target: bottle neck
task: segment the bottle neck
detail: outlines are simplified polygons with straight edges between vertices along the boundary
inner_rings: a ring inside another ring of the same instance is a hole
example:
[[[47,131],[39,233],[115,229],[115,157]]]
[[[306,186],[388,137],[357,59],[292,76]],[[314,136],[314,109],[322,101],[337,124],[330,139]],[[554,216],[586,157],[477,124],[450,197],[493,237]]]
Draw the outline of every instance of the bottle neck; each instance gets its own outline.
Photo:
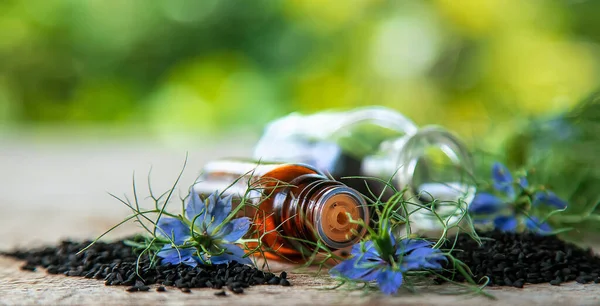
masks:
[[[369,221],[369,213],[367,205],[361,195],[356,191],[334,180],[330,180],[323,176],[310,174],[301,176],[290,182],[293,186],[285,188],[275,195],[274,203],[276,222],[281,225],[281,232],[297,250],[314,250],[316,245],[311,243],[321,242],[333,250],[345,248],[354,244],[364,236],[367,228],[355,222],[361,220],[366,226]]]

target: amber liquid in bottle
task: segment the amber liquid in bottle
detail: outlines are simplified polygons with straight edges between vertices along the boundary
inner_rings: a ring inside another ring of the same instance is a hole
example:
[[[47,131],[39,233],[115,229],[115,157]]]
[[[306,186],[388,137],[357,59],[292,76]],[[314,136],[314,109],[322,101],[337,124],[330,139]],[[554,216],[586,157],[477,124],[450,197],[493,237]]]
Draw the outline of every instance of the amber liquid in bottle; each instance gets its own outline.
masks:
[[[260,237],[267,256],[271,258],[282,258],[297,261],[314,252],[316,242],[320,241],[334,251],[352,246],[365,234],[366,229],[351,220],[363,220],[367,225],[369,221],[369,211],[364,199],[357,191],[337,181],[331,179],[312,167],[304,164],[259,163],[230,160],[221,160],[208,163],[205,167],[202,175],[194,186],[194,190],[203,197],[217,190],[226,195],[232,194],[239,199],[245,195],[252,205],[246,205],[241,213],[253,219],[255,237]]]

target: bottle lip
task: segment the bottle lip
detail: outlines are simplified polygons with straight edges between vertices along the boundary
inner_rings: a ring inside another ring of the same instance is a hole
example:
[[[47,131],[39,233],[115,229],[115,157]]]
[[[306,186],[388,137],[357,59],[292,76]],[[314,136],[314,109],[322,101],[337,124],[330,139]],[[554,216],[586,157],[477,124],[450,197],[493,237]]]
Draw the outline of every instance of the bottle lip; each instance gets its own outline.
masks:
[[[328,186],[315,197],[314,203],[316,210],[313,214],[313,219],[312,223],[316,228],[316,235],[328,246],[335,249],[340,249],[348,247],[358,242],[365,235],[369,220],[369,210],[365,200],[357,191],[344,185],[337,185],[333,186]],[[364,222],[365,226],[351,222],[346,213],[350,213],[351,217],[356,222],[359,218]],[[357,234],[351,232],[356,230]]]
[[[420,158],[426,154],[426,149],[433,147],[439,148],[451,161],[455,165],[460,166],[461,170],[471,178],[474,178],[474,167],[471,155],[466,146],[455,136],[444,128],[432,125],[422,128],[415,134],[406,139],[399,139],[403,144],[403,149],[395,152],[398,152],[396,163],[397,171],[394,180],[400,188],[408,187],[406,191],[408,196],[412,199],[417,200],[420,192],[419,187],[414,180],[417,164]],[[465,194],[463,198],[465,202],[470,202],[474,196],[474,189],[475,183],[471,184],[464,182],[452,182],[453,185],[460,184],[465,186]]]
[[[414,204],[407,203],[411,218],[410,226],[415,231],[439,231],[443,226],[439,218],[443,219],[445,224],[453,224],[462,220],[462,216],[474,198],[476,191],[476,184],[473,174],[474,167],[470,153],[466,146],[456,137],[445,129],[437,126],[428,126],[423,128],[416,134],[407,139],[401,140],[405,142],[403,148],[398,152],[396,163],[397,173],[393,179],[396,185],[404,190],[404,197]],[[415,173],[419,159],[426,154],[426,150],[432,146],[438,148],[456,165],[466,174],[466,178],[452,182],[435,182],[419,185],[415,180]],[[431,204],[434,198],[437,200],[435,206],[435,213],[429,210],[422,209],[423,205]]]
[[[437,147],[449,157],[452,163],[460,167],[469,177],[473,178],[473,171],[474,167],[470,153],[466,147],[459,139],[442,127],[431,125],[421,128],[416,134],[408,135],[384,142],[380,147],[379,154],[368,156],[364,158],[361,166],[361,173],[366,176],[370,176],[377,177],[388,180],[395,185],[398,190],[405,190],[405,196],[413,200],[419,193],[419,189],[414,180],[418,160],[425,155],[428,148]],[[474,195],[474,191],[467,194],[465,201],[470,202]],[[474,179],[472,184],[468,184],[475,188]],[[422,145],[424,141],[427,145]],[[473,188],[465,188],[470,190]]]

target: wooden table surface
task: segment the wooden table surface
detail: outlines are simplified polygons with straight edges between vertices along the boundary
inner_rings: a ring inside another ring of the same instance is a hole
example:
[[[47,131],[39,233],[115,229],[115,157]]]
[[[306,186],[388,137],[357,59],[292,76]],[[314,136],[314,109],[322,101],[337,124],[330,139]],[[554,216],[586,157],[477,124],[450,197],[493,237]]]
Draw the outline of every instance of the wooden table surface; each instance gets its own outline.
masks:
[[[202,164],[211,159],[229,156],[249,157],[253,139],[235,143],[215,140],[185,139],[162,141],[143,141],[132,138],[107,141],[83,138],[68,141],[63,138],[38,138],[33,135],[12,135],[0,135],[0,250],[9,250],[15,247],[39,246],[55,243],[65,238],[82,239],[94,238],[128,214],[128,209],[110,197],[106,192],[131,195],[132,176],[134,171],[142,194],[147,195],[146,180],[148,171],[151,165],[154,190],[166,190],[174,180],[188,151],[190,159],[182,180],[181,191],[186,190],[198,174]],[[323,305],[327,304],[354,305],[556,305],[600,305],[600,285],[565,284],[558,287],[547,285],[526,285],[525,289],[507,288],[488,288],[488,292],[498,297],[495,301],[480,296],[442,295],[434,293],[441,287],[423,288],[419,294],[401,292],[398,296],[390,297],[375,293],[366,295],[361,291],[335,290],[325,289],[336,284],[327,275],[317,276],[311,274],[289,273],[293,287],[269,286],[256,286],[247,289],[243,295],[230,294],[226,297],[216,297],[213,289],[193,289],[189,295],[173,288],[164,293],[155,292],[127,293],[122,286],[108,287],[101,281],[56,275],[47,275],[44,271],[30,272],[19,270],[21,263],[9,258],[0,257],[0,305],[29,305],[33,304],[62,305],[143,305],[209,305],[232,304],[259,305]],[[128,224],[108,237],[117,238],[140,230],[133,224]],[[277,269],[292,270],[291,266],[279,265]]]

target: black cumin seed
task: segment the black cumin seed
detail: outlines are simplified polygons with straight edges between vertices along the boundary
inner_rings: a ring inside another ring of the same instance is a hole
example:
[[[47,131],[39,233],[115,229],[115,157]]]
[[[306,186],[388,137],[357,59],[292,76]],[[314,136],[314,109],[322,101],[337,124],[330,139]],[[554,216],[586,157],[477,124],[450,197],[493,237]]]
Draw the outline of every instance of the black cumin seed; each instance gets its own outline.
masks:
[[[281,279],[278,277],[274,277],[270,279],[267,283],[271,285],[275,285],[280,284]]]
[[[229,264],[191,267],[184,265],[161,265],[151,266],[149,256],[143,256],[137,261],[138,255],[133,252],[132,248],[119,241],[113,243],[97,242],[80,254],[75,254],[89,245],[91,241],[80,242],[64,241],[54,246],[2,253],[2,255],[13,257],[25,262],[22,267],[27,270],[33,270],[38,267],[45,268],[48,274],[64,274],[68,276],[91,278],[104,281],[107,286],[119,285],[126,286],[127,292],[149,291],[149,285],[161,284],[156,290],[161,292],[164,286],[177,286],[185,293],[187,288],[199,288],[208,287],[220,289],[228,285],[234,284],[232,291],[243,292],[243,288],[255,285],[286,285],[290,282],[281,282],[287,277],[287,273],[282,272],[279,278],[272,273],[261,271],[254,267],[233,262]],[[125,240],[134,240],[137,238],[130,237]]]
[[[549,282],[549,283],[554,286],[558,286],[562,283],[560,279],[555,279]]]
[[[232,290],[234,293],[239,294],[243,293],[244,292],[243,288],[239,287],[234,287]]]
[[[524,281],[522,280],[518,280],[514,282],[513,283],[512,285],[517,288],[523,288],[524,286]]]
[[[36,267],[36,266],[29,263],[26,264],[21,266],[21,269],[24,270],[31,271],[35,271]]]
[[[573,280],[586,284],[596,280],[600,280],[600,258],[588,249],[583,249],[575,245],[561,240],[555,236],[542,236],[531,233],[505,233],[498,231],[478,233],[483,238],[481,246],[466,234],[459,235],[454,242],[453,238],[442,248],[461,250],[452,254],[467,265],[477,279],[488,277],[491,285],[520,287],[525,284],[550,283],[554,285]],[[446,271],[442,272],[442,275],[455,281],[465,281],[464,277],[446,265]]]
[[[586,284],[590,282],[591,280],[590,281],[587,277],[583,276],[580,276],[575,279],[577,283],[584,284]]]
[[[504,254],[498,253],[494,255],[493,258],[495,260],[505,260],[506,258],[506,256]]]

